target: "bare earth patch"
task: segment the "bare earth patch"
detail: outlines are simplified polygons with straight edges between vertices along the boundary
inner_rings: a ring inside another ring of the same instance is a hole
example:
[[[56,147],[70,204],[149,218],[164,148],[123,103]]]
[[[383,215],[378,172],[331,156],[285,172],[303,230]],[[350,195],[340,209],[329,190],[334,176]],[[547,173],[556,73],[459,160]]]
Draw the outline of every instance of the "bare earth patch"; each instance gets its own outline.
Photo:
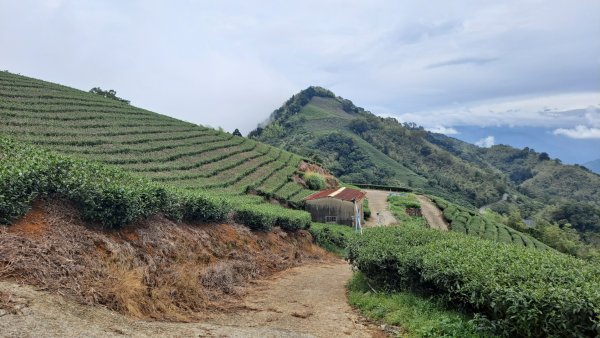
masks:
[[[142,337],[154,336],[171,337],[360,337],[381,336],[379,332],[361,321],[346,302],[345,285],[351,274],[349,265],[314,245],[308,232],[287,233],[279,230],[266,233],[252,232],[242,226],[227,224],[176,224],[160,216],[119,230],[107,230],[83,222],[74,208],[61,201],[40,202],[14,227],[0,228],[0,335],[8,337],[108,337],[119,336]]]
[[[276,272],[308,262],[332,259],[330,255],[312,243],[312,238],[308,232],[287,233],[278,229],[269,233],[252,232],[243,226],[232,224],[177,224],[159,216],[118,230],[106,230],[83,222],[75,209],[65,202],[53,201],[49,203],[38,202],[31,211],[13,226],[0,227],[0,279],[31,285],[68,297],[83,304],[105,306],[112,310],[142,319],[181,321],[195,321],[209,309],[225,309],[237,306],[244,293],[244,285],[254,279],[267,277]]]
[[[449,226],[443,217],[441,211],[437,207],[430,199],[426,197],[421,195],[416,196],[419,201],[421,205],[422,214],[431,228],[447,231],[449,230]]]
[[[101,306],[87,306],[57,295],[37,290],[33,286],[20,285],[10,282],[0,282],[0,294],[10,294],[28,305],[23,311],[6,313],[0,317],[0,331],[3,337],[145,337],[153,336],[172,337],[385,337],[383,333],[373,326],[361,320],[347,304],[344,284],[351,274],[350,268],[344,261],[337,262],[308,264],[279,273],[250,287],[246,295],[237,308],[222,312],[211,311],[201,322],[185,323],[145,321],[122,315]]]
[[[212,324],[225,325],[235,325],[243,327],[257,327],[287,330],[296,334],[303,334],[319,337],[369,337],[381,335],[381,333],[360,319],[347,302],[345,284],[352,274],[350,266],[345,262],[338,262],[303,265],[277,274],[267,280],[260,281],[257,286],[245,299],[245,309],[231,313],[214,315],[208,322]]]
[[[371,211],[371,217],[366,221],[365,227],[385,226],[398,223],[398,222],[393,215],[389,209],[387,199],[389,192],[385,191],[377,190],[363,189],[367,194],[367,198],[369,202],[369,207]],[[376,214],[379,213],[379,216]]]

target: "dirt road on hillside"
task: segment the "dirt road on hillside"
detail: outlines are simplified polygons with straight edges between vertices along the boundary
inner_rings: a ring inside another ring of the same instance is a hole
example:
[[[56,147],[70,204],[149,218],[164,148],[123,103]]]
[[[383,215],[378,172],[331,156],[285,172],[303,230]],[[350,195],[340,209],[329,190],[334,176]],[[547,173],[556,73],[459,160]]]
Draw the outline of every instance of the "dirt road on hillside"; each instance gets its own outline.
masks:
[[[73,337],[77,336],[96,337],[145,337],[150,336],[173,337],[363,337],[383,336],[377,330],[363,323],[346,302],[345,284],[352,274],[348,263],[340,261],[331,263],[308,264],[282,272],[251,287],[239,310],[227,313],[211,313],[203,323],[180,323],[148,322],[133,319],[100,307],[84,306],[58,296],[39,291],[29,286],[21,286],[8,282],[0,282],[0,292],[10,297],[12,310],[0,309],[0,331],[3,337]]]
[[[431,228],[448,231],[449,230],[448,223],[444,219],[441,211],[437,207],[430,199],[426,197],[421,195],[416,195],[421,205],[422,214]]]
[[[393,215],[389,210],[387,199],[389,192],[385,191],[364,189],[367,194],[367,198],[369,203],[369,207],[371,211],[371,217],[366,221],[365,227],[369,227],[384,226],[392,224],[399,223],[398,222]],[[376,214],[379,213],[379,216]]]

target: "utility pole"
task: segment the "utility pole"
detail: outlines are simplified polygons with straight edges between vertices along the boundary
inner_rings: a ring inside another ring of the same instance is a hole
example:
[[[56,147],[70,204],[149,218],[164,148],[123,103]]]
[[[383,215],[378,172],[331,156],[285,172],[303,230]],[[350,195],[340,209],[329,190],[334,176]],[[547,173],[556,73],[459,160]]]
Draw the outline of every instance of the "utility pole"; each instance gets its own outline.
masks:
[[[354,215],[355,230],[356,232],[361,234],[362,235],[361,216],[360,212],[359,211],[357,203],[356,198],[353,198],[352,201],[354,206],[355,216]]]

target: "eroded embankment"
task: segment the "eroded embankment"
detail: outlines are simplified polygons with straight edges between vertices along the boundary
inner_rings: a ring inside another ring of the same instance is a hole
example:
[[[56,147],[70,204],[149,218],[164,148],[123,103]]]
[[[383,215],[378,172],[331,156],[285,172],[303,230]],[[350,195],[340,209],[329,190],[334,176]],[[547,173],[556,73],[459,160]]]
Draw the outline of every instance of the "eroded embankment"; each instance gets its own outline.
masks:
[[[227,224],[208,224],[204,225],[176,224],[163,217],[157,216],[119,230],[106,230],[83,222],[75,208],[61,201],[38,201],[29,213],[13,225],[0,230],[0,279],[33,285],[74,299],[83,304],[101,304],[113,310],[139,318],[182,321],[197,320],[208,310],[235,308],[238,304],[246,283],[256,278],[263,277],[307,261],[329,259],[329,255],[314,245],[308,231],[288,233],[278,230],[266,233],[252,232],[242,226]]]

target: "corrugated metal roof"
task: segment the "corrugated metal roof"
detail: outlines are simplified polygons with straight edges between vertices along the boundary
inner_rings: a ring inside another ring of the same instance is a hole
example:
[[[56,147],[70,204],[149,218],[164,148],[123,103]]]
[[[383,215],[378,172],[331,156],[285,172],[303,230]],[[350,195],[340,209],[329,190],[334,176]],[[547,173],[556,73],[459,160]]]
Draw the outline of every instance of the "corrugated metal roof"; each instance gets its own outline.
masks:
[[[344,187],[339,189],[329,189],[317,192],[305,198],[304,200],[312,200],[324,198],[333,198],[342,200],[347,201],[351,201],[356,198],[358,200],[362,199],[367,194],[362,191]]]

